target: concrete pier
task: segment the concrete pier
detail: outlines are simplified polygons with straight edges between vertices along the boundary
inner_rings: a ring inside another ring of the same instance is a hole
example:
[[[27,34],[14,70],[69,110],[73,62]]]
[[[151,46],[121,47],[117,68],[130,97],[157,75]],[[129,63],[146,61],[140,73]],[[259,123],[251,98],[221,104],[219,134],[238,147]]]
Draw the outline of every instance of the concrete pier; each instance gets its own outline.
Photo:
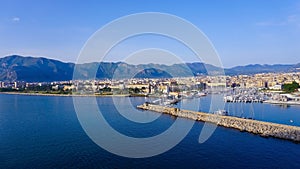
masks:
[[[173,116],[186,118],[198,121],[213,123],[221,126],[229,128],[238,129],[238,130],[255,134],[265,137],[271,137],[288,140],[300,143],[300,127],[280,124],[268,122],[259,121],[250,119],[245,119],[236,117],[211,114],[186,110],[181,110],[177,108],[173,108],[162,106],[144,103],[145,104],[137,106],[137,108],[145,110],[154,111],[156,112],[168,114]]]

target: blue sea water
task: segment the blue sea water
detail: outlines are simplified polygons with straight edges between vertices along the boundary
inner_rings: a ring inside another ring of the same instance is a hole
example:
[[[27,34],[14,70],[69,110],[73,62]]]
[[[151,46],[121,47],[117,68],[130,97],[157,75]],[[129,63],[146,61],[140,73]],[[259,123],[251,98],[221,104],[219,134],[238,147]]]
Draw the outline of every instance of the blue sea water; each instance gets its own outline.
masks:
[[[82,128],[78,120],[74,109],[72,97],[34,96],[12,95],[0,94],[0,168],[112,168],[228,168],[232,169],[237,168],[300,168],[300,145],[289,141],[271,138],[266,138],[228,128],[218,127],[211,137],[204,144],[199,144],[198,139],[204,123],[196,122],[190,132],[179,144],[169,151],[154,157],[136,159],[123,157],[112,154],[95,144],[87,135]],[[156,135],[164,131],[178,119],[187,124],[195,123],[189,119],[177,118],[162,114],[156,121],[142,124],[129,121],[120,114],[115,107],[113,102],[122,104],[125,98],[121,97],[114,98],[108,97],[98,97],[97,101],[102,114],[113,128],[126,135],[134,137],[148,137]],[[225,108],[233,115],[237,116],[250,117],[261,120],[300,126],[300,106],[293,106],[285,107],[274,105],[258,104],[226,104]],[[201,102],[200,110],[209,111],[210,96],[195,100]],[[144,102],[146,98],[130,98],[132,105],[137,105]],[[157,113],[145,111],[148,118],[156,117]]]

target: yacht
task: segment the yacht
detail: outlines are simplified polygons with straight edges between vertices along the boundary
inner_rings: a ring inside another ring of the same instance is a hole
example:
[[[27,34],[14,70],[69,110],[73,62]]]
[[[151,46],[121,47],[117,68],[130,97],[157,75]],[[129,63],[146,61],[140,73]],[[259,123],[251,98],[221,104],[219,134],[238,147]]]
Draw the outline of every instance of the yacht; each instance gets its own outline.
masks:
[[[216,111],[213,113],[217,115],[228,116],[228,112],[225,110],[219,110],[217,111]]]

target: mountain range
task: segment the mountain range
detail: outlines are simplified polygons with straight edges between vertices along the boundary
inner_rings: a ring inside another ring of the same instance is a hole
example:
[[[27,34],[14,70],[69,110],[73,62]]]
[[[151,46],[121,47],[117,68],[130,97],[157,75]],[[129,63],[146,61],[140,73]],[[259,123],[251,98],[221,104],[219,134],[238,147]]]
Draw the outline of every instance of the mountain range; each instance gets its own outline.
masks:
[[[76,70],[76,79],[90,79],[94,77],[96,72],[96,78],[100,79],[107,78],[133,78],[131,77],[141,78],[184,77],[194,75],[208,75],[207,69],[216,73],[224,71],[226,75],[231,75],[264,73],[295,72],[300,72],[300,63],[287,65],[280,64],[272,65],[264,65],[256,64],[223,69],[212,65],[198,62],[192,63],[167,65],[157,64],[144,64],[134,65],[121,62],[105,62],[95,63],[97,62],[90,63],[78,64],[62,62],[57,60],[40,57],[27,57],[16,55],[11,55],[0,59],[0,81],[15,81],[38,82],[63,81],[73,79],[73,71]]]

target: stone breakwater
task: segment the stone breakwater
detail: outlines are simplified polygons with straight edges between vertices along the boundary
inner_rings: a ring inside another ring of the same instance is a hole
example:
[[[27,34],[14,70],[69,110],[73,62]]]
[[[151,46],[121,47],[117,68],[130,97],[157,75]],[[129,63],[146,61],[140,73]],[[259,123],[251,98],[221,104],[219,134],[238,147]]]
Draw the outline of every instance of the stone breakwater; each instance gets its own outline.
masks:
[[[286,125],[273,123],[269,122],[265,122],[249,119],[237,118],[239,117],[225,116],[205,113],[203,112],[198,112],[186,110],[181,110],[177,108],[173,108],[162,106],[149,104],[145,104],[137,106],[137,108],[141,109],[168,114],[173,116],[186,118],[198,121],[213,123],[225,127],[230,128],[237,129],[241,131],[256,134],[265,137],[271,137],[288,140],[300,143],[300,127]]]

